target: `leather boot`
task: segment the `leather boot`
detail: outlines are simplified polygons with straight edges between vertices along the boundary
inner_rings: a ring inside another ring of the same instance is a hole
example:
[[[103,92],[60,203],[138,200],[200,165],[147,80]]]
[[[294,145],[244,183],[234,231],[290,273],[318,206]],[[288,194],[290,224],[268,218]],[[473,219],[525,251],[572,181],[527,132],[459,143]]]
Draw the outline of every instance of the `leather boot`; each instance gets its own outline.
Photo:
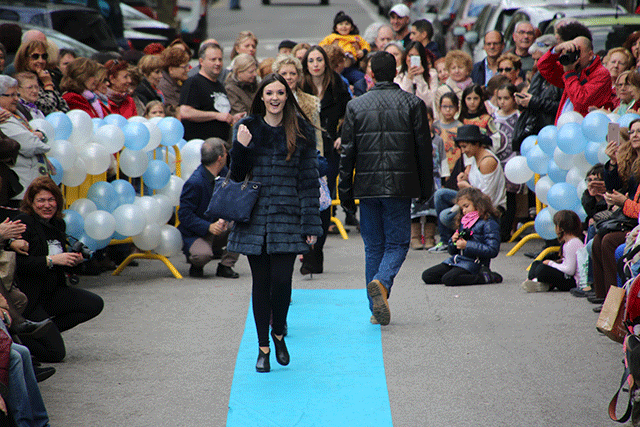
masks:
[[[411,238],[410,245],[411,249],[416,250],[421,250],[425,248],[422,242],[422,230],[421,223],[417,222],[411,222]]]
[[[435,223],[428,222],[424,224],[424,248],[429,249],[435,246],[436,242],[435,241],[436,227]]]

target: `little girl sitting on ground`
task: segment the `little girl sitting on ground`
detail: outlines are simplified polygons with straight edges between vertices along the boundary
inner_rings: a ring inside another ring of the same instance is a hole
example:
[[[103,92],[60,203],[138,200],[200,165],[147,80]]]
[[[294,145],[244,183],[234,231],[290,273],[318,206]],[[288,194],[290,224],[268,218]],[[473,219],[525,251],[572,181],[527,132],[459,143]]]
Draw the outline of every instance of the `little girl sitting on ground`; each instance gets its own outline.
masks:
[[[561,244],[560,253],[561,263],[548,260],[533,262],[529,271],[527,280],[522,283],[522,288],[527,292],[544,292],[556,288],[560,291],[568,291],[579,283],[579,274],[577,258],[578,251],[583,247],[583,239],[582,222],[575,212],[568,210],[561,210],[556,212],[553,218],[556,233]]]
[[[489,270],[490,260],[498,255],[500,247],[500,227],[496,219],[499,214],[489,197],[476,188],[470,187],[458,191],[456,198],[456,207],[459,211],[457,219],[460,225],[453,235],[448,246],[451,257],[443,262],[424,271],[422,275],[423,281],[427,284],[437,284],[442,283],[448,286],[495,283],[502,282],[502,277],[498,274]]]

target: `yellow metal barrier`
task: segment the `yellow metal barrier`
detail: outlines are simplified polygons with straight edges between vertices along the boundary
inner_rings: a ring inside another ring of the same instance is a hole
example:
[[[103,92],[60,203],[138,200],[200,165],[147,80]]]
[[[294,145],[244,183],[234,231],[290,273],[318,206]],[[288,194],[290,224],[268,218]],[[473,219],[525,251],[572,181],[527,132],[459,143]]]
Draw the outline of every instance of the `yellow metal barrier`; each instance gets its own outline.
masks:
[[[65,202],[67,207],[71,205],[75,200],[86,197],[89,189],[94,183],[107,180],[106,171],[102,174],[98,175],[88,175],[84,182],[80,186],[69,188],[62,185],[62,191],[65,198]],[[129,263],[136,259],[149,259],[162,261],[172,273],[176,279],[182,279],[183,277],[173,265],[167,257],[147,251],[130,254],[117,268],[111,275],[119,275]],[[179,147],[175,144],[173,147],[175,154],[176,168],[175,175],[181,178],[181,157]],[[132,238],[120,240],[112,239],[109,245],[124,244],[133,244]],[[164,150],[164,160],[169,165],[169,147],[161,146],[160,148]],[[116,153],[116,157],[118,166],[116,173],[116,180],[120,177],[119,161],[120,153]],[[140,176],[141,196],[144,195],[144,182]],[[177,206],[176,208],[176,221],[175,226],[178,227],[177,212]],[[156,157],[156,152],[154,149],[154,160]],[[130,183],[133,178],[129,178]]]
[[[523,245],[531,240],[538,239],[542,239],[537,233],[533,233],[526,236],[507,253],[506,256],[513,256],[517,251],[521,249]],[[529,221],[524,224],[520,227],[516,231],[508,241],[510,243],[514,241],[519,235],[523,233],[526,229],[535,225],[535,221]],[[544,206],[536,196],[536,215],[542,210]],[[534,174],[534,182],[537,183],[540,178],[540,174]]]
[[[560,246],[553,246],[551,247],[546,248],[533,260],[536,261],[540,261],[544,259],[547,255],[553,252],[557,252],[560,250]],[[529,265],[526,270],[529,271],[531,267],[531,265]]]

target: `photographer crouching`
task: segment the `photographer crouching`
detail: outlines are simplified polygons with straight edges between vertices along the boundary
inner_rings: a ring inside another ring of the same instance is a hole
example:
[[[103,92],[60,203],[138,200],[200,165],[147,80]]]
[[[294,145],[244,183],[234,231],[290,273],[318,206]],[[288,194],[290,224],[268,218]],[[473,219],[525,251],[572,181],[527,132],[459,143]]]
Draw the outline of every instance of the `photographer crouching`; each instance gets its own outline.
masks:
[[[613,105],[614,95],[612,88],[610,73],[602,64],[600,59],[593,51],[591,32],[581,24],[571,23],[565,25],[562,29],[563,31],[558,30],[559,34],[581,34],[574,37],[563,37],[563,41],[545,54],[538,60],[537,67],[542,76],[551,84],[564,90],[556,115],[555,124],[562,114],[569,111],[576,111],[584,116],[589,112],[589,107],[612,109]],[[571,31],[575,26],[579,26],[575,32]]]
[[[28,187],[21,203],[21,213],[15,219],[20,220],[27,226],[21,238],[10,243],[10,248],[17,253],[15,279],[19,289],[28,297],[28,302],[23,314],[26,319],[37,322],[51,317],[54,324],[42,338],[22,337],[23,344],[28,347],[34,357],[41,362],[61,362],[65,356],[65,345],[60,333],[74,327],[95,317],[102,311],[104,303],[101,297],[91,292],[68,285],[66,273],[84,261],[86,254],[82,254],[82,247],[74,245],[75,252],[67,252],[67,242],[65,232],[66,224],[62,218],[63,196],[57,185],[47,176],[42,176],[35,179]]]

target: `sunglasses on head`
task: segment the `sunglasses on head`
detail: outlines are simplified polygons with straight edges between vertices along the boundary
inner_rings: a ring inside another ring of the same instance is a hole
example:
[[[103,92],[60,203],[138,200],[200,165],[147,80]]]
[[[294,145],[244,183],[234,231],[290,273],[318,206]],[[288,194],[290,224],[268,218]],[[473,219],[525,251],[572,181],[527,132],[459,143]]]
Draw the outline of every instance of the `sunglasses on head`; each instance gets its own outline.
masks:
[[[499,68],[496,70],[500,73],[505,72],[510,72],[514,70],[515,69],[511,67],[507,67],[505,68]]]
[[[32,53],[30,56],[30,58],[34,60],[38,60],[41,58],[44,60],[48,60],[48,55],[47,53],[41,54],[36,53]]]

